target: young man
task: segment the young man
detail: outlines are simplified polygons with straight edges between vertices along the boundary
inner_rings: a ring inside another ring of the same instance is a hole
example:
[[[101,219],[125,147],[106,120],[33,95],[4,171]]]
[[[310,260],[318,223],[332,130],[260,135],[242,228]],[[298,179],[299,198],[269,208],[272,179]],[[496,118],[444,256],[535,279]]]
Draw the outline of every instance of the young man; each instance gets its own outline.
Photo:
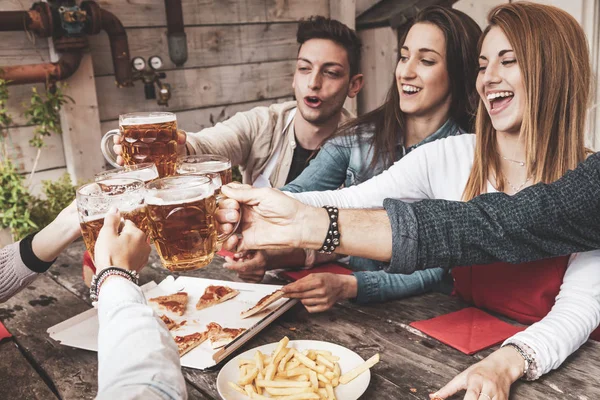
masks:
[[[280,187],[291,181],[301,173],[314,151],[318,149],[321,143],[333,134],[339,125],[353,116],[342,107],[347,97],[354,98],[362,88],[363,76],[359,73],[360,41],[355,32],[338,21],[316,15],[298,25],[297,40],[300,45],[292,86],[297,101],[274,104],[268,107],[257,107],[249,111],[238,113],[227,121],[195,133],[188,133],[187,138],[180,136],[180,143],[186,143],[187,154],[216,154],[228,157],[234,165],[239,165],[243,173],[243,182],[260,187]],[[120,154],[120,145],[116,142],[115,153]]]

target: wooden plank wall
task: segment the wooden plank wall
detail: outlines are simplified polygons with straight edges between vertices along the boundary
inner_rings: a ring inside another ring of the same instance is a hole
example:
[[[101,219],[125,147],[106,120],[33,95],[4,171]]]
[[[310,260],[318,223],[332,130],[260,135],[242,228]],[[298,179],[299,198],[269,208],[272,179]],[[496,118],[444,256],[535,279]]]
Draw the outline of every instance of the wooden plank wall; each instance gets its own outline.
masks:
[[[91,38],[91,43],[102,132],[116,127],[119,114],[132,111],[167,110],[177,112],[180,128],[190,131],[196,131],[229,117],[238,111],[289,99],[294,94],[291,85],[297,51],[296,36],[297,21],[314,14],[329,15],[329,1],[317,0],[182,0],[188,45],[188,60],[182,68],[175,67],[169,58],[168,53],[164,4],[163,0],[140,0],[135,2],[120,0],[101,0],[100,4],[119,17],[127,29],[131,56],[149,57],[157,54],[164,60],[167,77],[164,81],[172,85],[173,93],[168,107],[158,106],[154,100],[145,100],[142,85],[138,82],[135,88],[119,89],[115,87],[108,39],[104,33]]]
[[[11,86],[9,90],[10,96],[8,108],[14,120],[13,124],[10,128],[9,146],[12,150],[12,159],[22,172],[30,172],[34,163],[36,154],[35,149],[31,148],[28,143],[33,134],[35,127],[27,124],[22,114],[24,109],[24,103],[29,101],[33,85],[24,85],[20,86]],[[7,66],[45,62],[50,62],[47,39],[30,38],[23,32],[0,32],[0,66]],[[66,165],[62,141],[57,135],[46,139],[47,146],[43,149],[32,184],[32,188],[36,193],[41,187],[40,181],[47,179],[56,179],[66,172]],[[0,0],[0,11],[11,11],[22,10],[30,7],[32,2],[25,0]],[[44,85],[34,85],[40,93],[44,91]]]
[[[105,131],[117,127],[119,114],[136,111],[169,110],[177,113],[180,127],[189,131],[196,131],[232,116],[236,112],[291,99],[293,94],[291,85],[297,51],[295,35],[298,21],[312,15],[330,15],[329,0],[183,0],[184,21],[188,44],[188,61],[179,69],[170,61],[168,50],[164,0],[98,0],[99,4],[116,15],[127,29],[131,57],[160,55],[165,65],[163,69],[167,76],[164,82],[171,84],[173,91],[169,107],[156,105],[156,100],[145,100],[143,86],[138,80],[134,88],[116,88],[108,38],[105,32],[89,37],[96,86],[100,131],[90,136],[97,143]],[[50,62],[47,39],[30,38],[23,32],[0,32],[0,66]],[[23,172],[29,172],[35,158],[35,151],[27,145],[35,127],[28,126],[22,115],[22,104],[30,99],[31,85],[11,86],[10,110],[15,118],[11,133],[14,144],[14,158]],[[36,173],[37,180],[59,177],[65,170],[70,158],[64,156],[65,149],[60,137],[49,139]],[[0,0],[0,11],[23,10],[30,7],[34,0]],[[35,85],[40,91],[44,85]]]
[[[365,86],[358,97],[358,114],[363,114],[374,109],[383,103],[393,78],[398,54],[397,35],[396,31],[388,27],[358,30],[359,36],[363,42],[363,52],[361,62],[361,68],[365,76]],[[486,17],[489,10],[494,6],[508,2],[508,0],[459,0],[454,7],[468,14],[483,28],[486,24]],[[358,0],[357,5],[357,16],[379,1],[373,0]]]

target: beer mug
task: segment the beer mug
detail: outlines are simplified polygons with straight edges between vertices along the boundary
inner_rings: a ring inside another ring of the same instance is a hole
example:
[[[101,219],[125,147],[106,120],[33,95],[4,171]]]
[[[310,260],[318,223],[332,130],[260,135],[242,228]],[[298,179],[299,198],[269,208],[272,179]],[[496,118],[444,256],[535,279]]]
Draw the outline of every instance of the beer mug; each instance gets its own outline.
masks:
[[[101,149],[104,156],[109,163],[115,167],[120,167],[116,162],[116,155],[113,150],[112,135],[120,135],[122,139],[122,156],[126,166],[137,164],[151,162],[156,165],[160,177],[176,175],[177,151],[177,124],[175,114],[168,112],[139,112],[119,115],[119,129],[113,129],[105,134],[101,142]]]
[[[220,176],[222,186],[232,182],[232,177],[231,162],[227,157],[209,154],[205,154],[203,155],[193,155],[179,158],[178,163],[177,172],[180,174],[205,174],[218,173]]]
[[[93,259],[96,241],[108,210],[113,206],[119,209],[123,218],[131,220],[139,228],[147,233],[146,212],[144,198],[145,193],[144,182],[138,179],[115,177],[87,184],[77,189],[76,200],[82,234],[86,247]]]
[[[183,271],[199,269],[209,264],[212,260],[219,244],[228,239],[234,233],[224,234],[219,234],[215,215],[218,203],[223,199],[223,195],[215,195],[215,190],[210,178],[205,176],[189,175],[182,175],[173,177],[161,178],[146,185],[147,194],[146,203],[148,222],[156,248],[164,267],[172,271]]]
[[[159,178],[158,171],[155,164],[151,163],[143,163],[123,167],[105,171],[95,174],[94,179],[96,182],[113,177],[126,178],[133,178],[142,180],[145,184]]]

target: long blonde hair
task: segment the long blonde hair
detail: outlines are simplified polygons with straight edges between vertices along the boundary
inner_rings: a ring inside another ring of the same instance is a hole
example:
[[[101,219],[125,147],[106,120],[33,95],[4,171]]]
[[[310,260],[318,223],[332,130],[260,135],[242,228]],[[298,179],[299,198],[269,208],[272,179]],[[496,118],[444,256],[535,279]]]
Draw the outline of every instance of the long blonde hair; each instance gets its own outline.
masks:
[[[534,183],[550,183],[560,178],[567,171],[576,167],[586,156],[584,130],[591,85],[591,66],[585,33],[574,18],[564,11],[555,7],[524,2],[496,6],[488,15],[489,24],[479,41],[479,50],[485,37],[492,27],[497,26],[505,33],[515,52],[525,88],[525,105],[520,134],[525,143],[527,173]],[[480,98],[475,125],[477,140],[473,167],[463,194],[463,200],[469,200],[486,191],[488,178],[492,171],[495,175],[497,190],[503,191],[506,183],[500,167],[500,157],[497,150],[496,131]]]

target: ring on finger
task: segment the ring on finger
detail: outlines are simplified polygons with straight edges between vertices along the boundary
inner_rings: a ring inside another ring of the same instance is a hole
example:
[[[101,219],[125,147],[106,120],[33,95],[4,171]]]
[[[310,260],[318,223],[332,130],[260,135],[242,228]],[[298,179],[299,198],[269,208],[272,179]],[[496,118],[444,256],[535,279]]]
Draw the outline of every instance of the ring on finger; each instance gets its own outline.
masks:
[[[480,397],[484,396],[487,400],[492,400],[492,398],[488,395],[484,393],[480,393],[479,396]]]

